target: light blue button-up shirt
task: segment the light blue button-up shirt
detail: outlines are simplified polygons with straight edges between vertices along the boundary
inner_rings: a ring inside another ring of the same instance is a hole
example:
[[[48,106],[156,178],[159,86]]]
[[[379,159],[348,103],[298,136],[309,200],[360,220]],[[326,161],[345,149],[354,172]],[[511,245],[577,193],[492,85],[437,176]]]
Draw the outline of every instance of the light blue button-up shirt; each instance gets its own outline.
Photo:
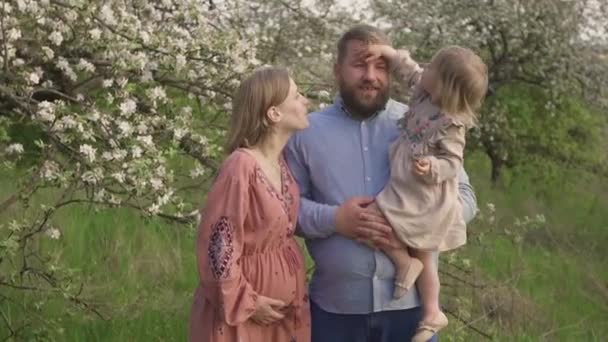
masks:
[[[373,117],[363,121],[353,118],[344,108],[339,97],[331,106],[310,115],[310,127],[298,133],[290,140],[285,153],[289,165],[300,187],[301,195],[298,234],[305,238],[308,250],[316,264],[310,285],[310,298],[325,311],[346,314],[363,314],[373,312],[411,308],[420,305],[415,287],[399,300],[393,300],[394,266],[385,254],[337,234],[335,230],[335,216],[338,206],[353,196],[376,196],[389,180],[389,146],[400,134],[396,121],[406,112],[408,106],[390,99],[384,110]],[[459,185],[465,221],[470,221],[476,213],[476,198],[464,169],[460,174]]]

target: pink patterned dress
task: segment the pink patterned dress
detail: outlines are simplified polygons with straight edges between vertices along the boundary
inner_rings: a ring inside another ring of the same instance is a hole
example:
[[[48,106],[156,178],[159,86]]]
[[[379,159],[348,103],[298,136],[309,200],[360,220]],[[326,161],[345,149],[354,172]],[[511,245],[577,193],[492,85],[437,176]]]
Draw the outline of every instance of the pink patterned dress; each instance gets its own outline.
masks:
[[[299,190],[284,160],[280,160],[282,189],[275,189],[266,177],[256,160],[244,150],[240,149],[231,154],[224,162],[207,198],[199,230],[196,249],[200,281],[194,297],[190,325],[190,340],[198,342],[310,342],[310,319],[308,295],[305,280],[304,258],[294,236],[299,204]],[[259,295],[279,299],[289,305],[284,311],[285,318],[271,325],[258,325],[250,319],[255,309],[256,301]]]

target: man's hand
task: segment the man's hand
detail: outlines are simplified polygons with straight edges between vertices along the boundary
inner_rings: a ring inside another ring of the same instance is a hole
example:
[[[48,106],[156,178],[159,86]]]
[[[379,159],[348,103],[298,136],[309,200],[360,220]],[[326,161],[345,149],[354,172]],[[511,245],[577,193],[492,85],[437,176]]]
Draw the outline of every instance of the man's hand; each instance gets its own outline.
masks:
[[[380,212],[376,209],[368,208],[375,198],[368,197],[354,197],[343,203],[338,209],[336,215],[336,231],[340,234],[351,239],[356,240],[364,239],[369,240],[376,237],[386,236],[392,230]]]
[[[255,311],[251,317],[251,320],[258,324],[262,325],[266,325],[271,324],[286,317],[280,311],[284,309],[285,305],[283,301],[259,295],[257,300],[256,305]]]
[[[365,212],[361,215],[361,219],[369,224],[373,224],[383,226],[389,230],[382,234],[374,234],[370,236],[369,240],[365,240],[364,242],[369,245],[379,249],[392,248],[402,248],[401,244],[394,234],[389,222],[374,202],[367,207]]]

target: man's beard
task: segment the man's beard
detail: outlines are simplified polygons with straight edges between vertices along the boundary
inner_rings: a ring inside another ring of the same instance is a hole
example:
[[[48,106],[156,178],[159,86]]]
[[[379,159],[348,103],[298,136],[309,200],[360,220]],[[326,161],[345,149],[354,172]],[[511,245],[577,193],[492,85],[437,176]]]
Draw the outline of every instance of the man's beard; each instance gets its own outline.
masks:
[[[390,96],[390,89],[388,85],[383,89],[377,89],[377,94],[371,103],[365,103],[358,97],[356,93],[358,85],[349,87],[345,85],[343,81],[339,79],[339,92],[346,109],[354,116],[361,119],[366,119],[371,117],[379,111],[384,109],[387,102]],[[362,86],[372,86],[372,83],[366,83]]]

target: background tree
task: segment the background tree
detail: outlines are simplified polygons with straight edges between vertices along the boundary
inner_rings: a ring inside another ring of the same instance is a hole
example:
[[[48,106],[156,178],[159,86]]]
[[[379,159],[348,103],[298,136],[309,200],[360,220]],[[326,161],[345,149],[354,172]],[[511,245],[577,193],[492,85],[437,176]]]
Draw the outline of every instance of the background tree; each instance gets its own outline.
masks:
[[[509,0],[461,1],[432,0],[423,2],[411,1],[372,1],[372,7],[378,22],[383,23],[398,45],[412,49],[419,60],[427,60],[441,47],[453,44],[469,47],[480,52],[489,67],[490,85],[495,98],[489,100],[483,110],[478,131],[474,132],[472,144],[479,144],[492,162],[492,180],[498,180],[502,167],[516,165],[524,161],[524,156],[535,155],[596,167],[603,162],[594,158],[584,158],[578,153],[597,145],[599,133],[593,110],[606,105],[601,95],[603,83],[607,77],[605,63],[596,63],[599,57],[591,42],[585,38],[589,32],[605,32],[608,9],[605,3],[584,0],[572,1],[513,1]],[[573,104],[572,100],[583,93],[592,105]],[[595,157],[602,153],[595,149]],[[572,106],[579,107],[573,113]],[[512,101],[522,101],[515,105]]]

